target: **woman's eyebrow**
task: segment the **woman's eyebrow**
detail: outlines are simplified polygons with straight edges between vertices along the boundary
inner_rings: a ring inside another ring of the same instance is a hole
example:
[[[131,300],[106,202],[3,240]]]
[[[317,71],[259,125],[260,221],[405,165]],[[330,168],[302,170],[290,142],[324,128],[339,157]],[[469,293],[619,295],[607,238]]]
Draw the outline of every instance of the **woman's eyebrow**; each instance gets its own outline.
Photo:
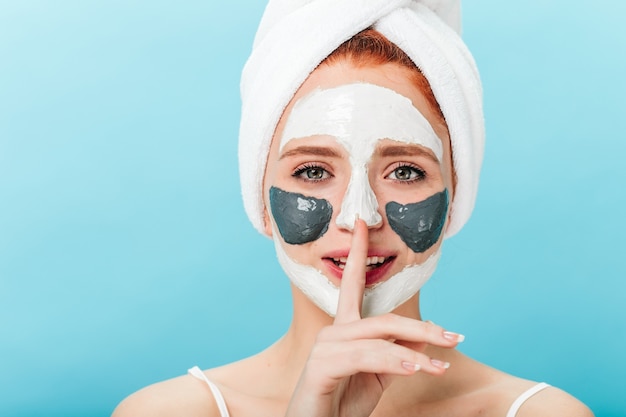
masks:
[[[328,157],[338,157],[342,156],[338,152],[332,149],[327,147],[307,146],[300,146],[286,152],[280,156],[279,160],[282,160],[284,158],[293,156],[298,155],[310,155]]]
[[[427,157],[431,159],[435,162],[439,163],[438,159],[435,156],[432,152],[428,150],[418,146],[412,146],[392,145],[390,146],[383,146],[379,152],[381,157],[387,157],[410,156],[423,156]]]

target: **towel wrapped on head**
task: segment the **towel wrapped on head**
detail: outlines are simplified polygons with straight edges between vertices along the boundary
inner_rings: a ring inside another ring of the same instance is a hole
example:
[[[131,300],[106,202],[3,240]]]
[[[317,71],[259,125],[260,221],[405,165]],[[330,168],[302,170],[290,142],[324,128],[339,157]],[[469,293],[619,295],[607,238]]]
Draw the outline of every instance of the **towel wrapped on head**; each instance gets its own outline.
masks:
[[[428,80],[445,118],[450,135],[456,183],[451,209],[451,216],[445,236],[450,237],[460,230],[470,216],[475,203],[484,146],[484,127],[481,83],[474,60],[460,37],[460,0],[270,0],[267,6],[256,35],[252,52],[244,68],[241,83],[242,109],[239,145],[240,176],[245,210],[254,226],[262,233],[264,205],[262,193],[263,179],[272,136],[283,111],[297,90],[315,68],[342,43],[361,31],[371,27],[382,34],[406,53]]]

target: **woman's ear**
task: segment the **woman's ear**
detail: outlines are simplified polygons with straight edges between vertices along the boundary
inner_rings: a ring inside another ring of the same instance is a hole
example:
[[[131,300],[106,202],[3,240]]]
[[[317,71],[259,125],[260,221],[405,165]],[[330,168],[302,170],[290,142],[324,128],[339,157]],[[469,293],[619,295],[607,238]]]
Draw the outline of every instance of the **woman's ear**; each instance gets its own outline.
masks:
[[[271,238],[273,237],[273,233],[271,223],[271,221],[267,207],[264,207],[263,218],[263,227],[265,235],[266,235]]]

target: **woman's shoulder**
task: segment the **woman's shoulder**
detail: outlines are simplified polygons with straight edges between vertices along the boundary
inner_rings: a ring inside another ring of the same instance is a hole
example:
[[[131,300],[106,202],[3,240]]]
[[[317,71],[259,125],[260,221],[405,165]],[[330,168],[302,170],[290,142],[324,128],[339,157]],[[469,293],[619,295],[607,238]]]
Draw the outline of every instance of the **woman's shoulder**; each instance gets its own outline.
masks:
[[[214,397],[206,384],[190,375],[184,375],[150,385],[130,395],[119,404],[114,411],[112,417],[135,417],[150,416],[159,417],[182,416],[199,416],[220,417],[220,412]]]
[[[593,417],[593,413],[580,401],[566,392],[548,383],[533,381],[521,378],[494,369],[483,364],[479,364],[484,367],[489,382],[484,385],[480,391],[489,399],[486,403],[493,403],[493,410],[499,410],[498,415],[509,417],[551,417],[557,415],[566,415],[572,417]]]
[[[186,416],[220,417],[226,414],[221,412],[218,403],[220,397],[224,403],[222,407],[230,409],[234,407],[235,411],[246,410],[257,410],[264,394],[258,391],[258,387],[266,385],[257,383],[262,380],[268,380],[262,368],[263,355],[257,355],[214,368],[203,371],[198,368],[190,369],[188,374],[160,382],[146,387],[132,394],[121,402],[115,410],[112,417],[134,417],[153,416],[157,417]],[[261,405],[275,410],[273,401],[263,401]],[[250,388],[257,387],[255,391]]]
[[[585,404],[566,392],[556,387],[548,386],[534,392],[533,388],[543,386],[533,382],[532,385],[528,390],[523,391],[516,396],[517,404],[513,403],[509,410],[517,405],[516,412],[509,415],[506,417],[551,417],[557,415],[562,415],[570,417],[593,417],[593,413]],[[526,398],[525,393],[531,394]]]
[[[593,413],[584,404],[568,393],[547,383],[533,381],[521,378],[502,372],[470,358],[457,352],[459,356],[457,372],[451,373],[452,379],[453,396],[449,400],[467,411],[467,404],[473,404],[472,410],[467,415],[475,415],[511,417],[537,417],[561,415],[576,417],[593,417]]]

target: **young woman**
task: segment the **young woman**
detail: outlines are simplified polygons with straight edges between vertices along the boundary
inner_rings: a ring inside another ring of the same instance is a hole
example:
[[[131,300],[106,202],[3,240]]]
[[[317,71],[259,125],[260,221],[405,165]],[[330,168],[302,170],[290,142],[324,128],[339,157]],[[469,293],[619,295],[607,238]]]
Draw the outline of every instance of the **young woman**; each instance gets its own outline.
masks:
[[[244,98],[240,147],[243,193],[248,213],[256,227],[274,240],[279,261],[292,282],[293,320],[286,334],[268,349],[242,361],[205,371],[193,368],[188,375],[146,387],[119,404],[114,416],[291,416],[295,417],[362,416],[591,416],[591,412],[580,402],[554,387],[510,376],[468,358],[455,349],[464,336],[421,319],[418,290],[434,271],[444,237],[454,234],[469,217],[473,204],[482,154],[482,122],[480,86],[471,57],[446,24],[455,13],[408,1],[330,2],[319,1],[269,4],[242,83]],[[331,18],[350,21],[329,35],[310,30]],[[433,42],[428,46],[410,27],[401,35],[405,19]],[[345,38],[348,29],[354,29],[348,40],[333,45],[331,39]],[[305,70],[303,78],[296,75],[299,62]]]

